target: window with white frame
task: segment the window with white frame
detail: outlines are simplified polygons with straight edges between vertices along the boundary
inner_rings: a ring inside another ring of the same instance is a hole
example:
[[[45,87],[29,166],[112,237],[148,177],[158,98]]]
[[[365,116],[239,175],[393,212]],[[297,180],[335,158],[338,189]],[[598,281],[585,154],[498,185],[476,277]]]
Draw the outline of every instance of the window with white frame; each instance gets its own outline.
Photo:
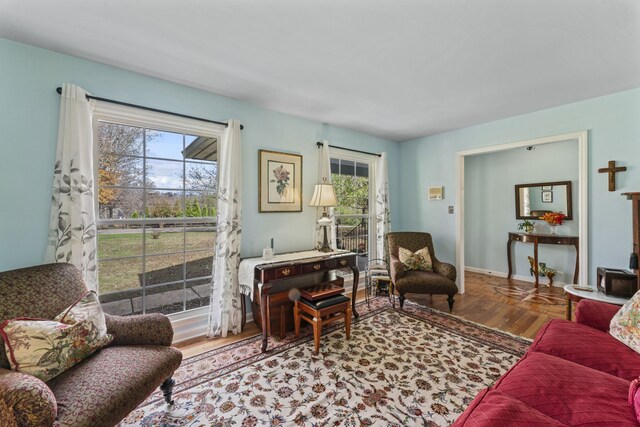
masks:
[[[372,157],[339,150],[332,150],[330,160],[332,179],[338,202],[338,206],[334,210],[336,225],[336,243],[338,248],[358,252],[358,268],[363,271],[369,259],[377,258],[375,253],[376,247],[375,242],[376,234],[375,217],[372,213],[375,201],[373,175],[374,165]]]
[[[98,223],[98,281],[100,300],[106,312],[121,315],[157,312],[172,314],[208,305],[215,235],[217,196],[217,144],[221,130],[158,114],[108,106],[94,117],[94,131],[98,188],[97,201]]]

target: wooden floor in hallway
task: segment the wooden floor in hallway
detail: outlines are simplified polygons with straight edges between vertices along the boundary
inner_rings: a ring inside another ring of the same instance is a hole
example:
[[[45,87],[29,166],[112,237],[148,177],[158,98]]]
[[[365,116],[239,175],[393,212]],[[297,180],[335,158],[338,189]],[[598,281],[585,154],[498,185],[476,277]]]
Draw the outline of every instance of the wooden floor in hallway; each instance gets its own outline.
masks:
[[[532,283],[471,272],[466,272],[465,280],[466,288],[465,294],[457,295],[452,314],[489,327],[496,328],[524,337],[533,338],[541,326],[548,321],[555,318],[564,318],[565,302],[562,288],[556,287],[550,288],[541,284],[537,290]],[[260,330],[254,322],[248,322],[242,334],[220,338],[212,338],[200,337],[177,344],[186,358],[260,333]],[[426,295],[408,294],[407,299],[448,313],[447,297],[443,295]],[[361,291],[358,298],[362,298]]]

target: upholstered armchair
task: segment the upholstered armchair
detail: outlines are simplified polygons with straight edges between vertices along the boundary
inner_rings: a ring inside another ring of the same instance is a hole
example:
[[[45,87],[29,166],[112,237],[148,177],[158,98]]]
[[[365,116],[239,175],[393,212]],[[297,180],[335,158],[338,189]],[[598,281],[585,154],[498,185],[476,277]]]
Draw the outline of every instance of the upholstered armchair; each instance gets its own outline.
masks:
[[[453,311],[454,297],[459,291],[455,283],[456,277],[456,270],[453,265],[439,261],[436,256],[430,233],[416,232],[392,232],[387,234],[390,262],[392,285],[399,295],[400,306],[402,309],[405,299],[405,294],[409,293],[430,294],[443,294],[448,295],[449,312]],[[410,251],[415,252],[426,247],[429,251],[434,271],[412,270],[407,270],[399,258],[399,249],[404,248]]]
[[[159,313],[126,317],[106,315],[107,332],[115,337],[113,342],[46,383],[33,376],[11,370],[4,345],[0,345],[0,426],[7,426],[89,426],[114,426],[141,403],[160,385],[167,402],[171,402],[171,394],[174,381],[170,378],[181,363],[182,355],[180,351],[172,347],[173,330],[167,317]],[[80,272],[71,264],[49,264],[0,273],[0,321],[21,317],[52,319],[77,300],[87,291]]]

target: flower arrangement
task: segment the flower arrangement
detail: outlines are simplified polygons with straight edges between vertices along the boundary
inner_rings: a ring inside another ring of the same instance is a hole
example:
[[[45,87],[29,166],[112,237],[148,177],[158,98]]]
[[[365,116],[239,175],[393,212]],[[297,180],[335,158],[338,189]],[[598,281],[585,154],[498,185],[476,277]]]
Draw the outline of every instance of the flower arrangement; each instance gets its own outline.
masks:
[[[290,172],[285,169],[283,165],[281,165],[272,171],[275,179],[272,179],[271,182],[275,182],[277,184],[276,191],[281,197],[285,197],[287,192],[287,187],[290,183],[289,184],[290,176]]]
[[[518,230],[522,230],[527,234],[531,233],[534,229],[535,225],[534,223],[530,221],[525,219],[525,220],[517,225]]]
[[[549,212],[538,218],[546,221],[549,225],[553,226],[557,226],[562,225],[566,216],[564,213],[560,212]]]

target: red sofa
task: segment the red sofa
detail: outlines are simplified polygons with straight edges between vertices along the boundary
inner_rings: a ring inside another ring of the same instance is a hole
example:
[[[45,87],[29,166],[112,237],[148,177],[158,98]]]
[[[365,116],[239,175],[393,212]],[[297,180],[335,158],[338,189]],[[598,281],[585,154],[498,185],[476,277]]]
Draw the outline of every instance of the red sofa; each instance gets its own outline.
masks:
[[[640,376],[640,355],[608,334],[610,320],[621,307],[583,299],[576,307],[576,322],[557,319],[549,322],[541,328],[527,353],[503,376],[491,387],[482,391],[453,425],[454,427],[559,426],[640,426],[640,411],[637,387],[631,387],[635,396],[629,397],[631,382]],[[636,409],[630,402],[634,397],[636,401]]]

